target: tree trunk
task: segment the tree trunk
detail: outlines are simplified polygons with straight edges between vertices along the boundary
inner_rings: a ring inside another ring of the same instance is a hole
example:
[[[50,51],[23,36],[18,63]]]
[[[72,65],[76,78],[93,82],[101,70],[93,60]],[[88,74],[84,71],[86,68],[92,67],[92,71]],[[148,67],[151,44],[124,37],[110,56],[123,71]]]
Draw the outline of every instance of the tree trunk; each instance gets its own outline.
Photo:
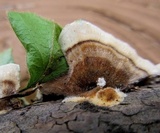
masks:
[[[88,103],[79,104],[71,103],[61,103],[61,100],[56,101],[52,101],[40,103],[20,109],[11,111],[7,114],[0,116],[0,133],[44,133],[58,133],[56,132],[65,133],[124,133],[160,133],[160,83],[154,83],[153,85],[149,85],[140,87],[138,91],[130,92],[126,98],[125,98],[124,102],[119,105],[109,108],[101,107],[97,107]]]

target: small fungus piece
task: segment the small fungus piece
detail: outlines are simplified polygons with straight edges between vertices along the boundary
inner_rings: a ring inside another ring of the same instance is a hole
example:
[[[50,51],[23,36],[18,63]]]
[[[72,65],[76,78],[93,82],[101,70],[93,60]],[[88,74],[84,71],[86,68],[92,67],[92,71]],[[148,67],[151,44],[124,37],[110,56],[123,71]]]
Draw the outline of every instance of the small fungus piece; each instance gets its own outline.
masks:
[[[99,106],[105,106],[110,107],[118,104],[124,100],[124,99],[127,95],[120,91],[120,90],[109,87],[106,88],[102,89],[101,89],[97,91],[94,95],[87,95],[86,97],[84,96],[77,96],[67,97],[61,102],[75,102],[80,103],[85,101],[93,104]]]
[[[98,78],[97,82],[97,86],[99,86],[103,88],[106,84],[106,82],[104,78],[102,77],[100,78]]]
[[[76,96],[69,96],[71,97],[67,97],[62,101],[63,103],[70,102],[75,102],[80,103],[86,101],[87,101],[86,97]]]
[[[112,87],[109,87],[102,89],[97,92],[95,96],[96,97],[90,98],[89,97],[89,102],[99,106],[108,106],[110,107],[118,104],[122,102],[127,95],[119,90],[118,89],[110,88]]]
[[[35,92],[34,90],[36,88],[30,88],[29,90],[25,91],[25,92],[29,91],[27,92],[32,91],[34,91],[34,92],[29,95],[19,98],[23,103],[24,106],[30,105],[34,103],[36,103],[42,101],[43,97],[41,92],[38,88]]]
[[[0,66],[0,98],[1,98],[12,95],[16,93],[20,86],[20,69],[19,65],[11,63],[9,64],[8,64]]]

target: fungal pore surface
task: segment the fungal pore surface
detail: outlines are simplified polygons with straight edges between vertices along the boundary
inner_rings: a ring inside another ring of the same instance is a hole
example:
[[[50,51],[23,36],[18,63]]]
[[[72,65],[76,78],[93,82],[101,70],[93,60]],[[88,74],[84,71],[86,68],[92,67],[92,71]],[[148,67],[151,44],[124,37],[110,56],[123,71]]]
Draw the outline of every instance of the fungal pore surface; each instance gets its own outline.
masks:
[[[79,20],[65,26],[62,31],[59,38],[59,42],[61,46],[63,52],[69,65],[69,70],[68,74],[58,80],[54,81],[50,84],[44,85],[44,93],[51,93],[62,94],[68,96],[62,102],[67,102],[71,101],[76,102],[80,102],[87,101],[96,105],[103,106],[111,106],[116,105],[123,101],[124,97],[127,95],[120,91],[120,89],[125,88],[129,85],[136,83],[147,77],[160,74],[160,70],[158,64],[157,66],[148,60],[144,59],[138,55],[136,51],[128,44],[116,38],[110,34],[102,30],[96,26],[88,22],[81,20]]]

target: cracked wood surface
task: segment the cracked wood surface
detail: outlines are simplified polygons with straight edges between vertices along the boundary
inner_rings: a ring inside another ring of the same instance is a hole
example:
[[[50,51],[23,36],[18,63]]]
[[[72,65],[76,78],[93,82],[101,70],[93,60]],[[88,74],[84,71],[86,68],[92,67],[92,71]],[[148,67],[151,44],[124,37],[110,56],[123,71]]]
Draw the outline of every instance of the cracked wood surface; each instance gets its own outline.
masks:
[[[61,100],[57,101],[53,101],[36,104],[28,107],[12,111],[7,114],[0,116],[0,133],[58,133],[108,133],[106,132],[115,133],[159,133],[160,131],[160,84],[158,83],[156,84],[147,86],[139,88],[139,90],[134,92],[130,92],[122,104],[109,108],[101,107],[97,107],[92,105],[88,103],[79,104],[71,103],[61,103]]]

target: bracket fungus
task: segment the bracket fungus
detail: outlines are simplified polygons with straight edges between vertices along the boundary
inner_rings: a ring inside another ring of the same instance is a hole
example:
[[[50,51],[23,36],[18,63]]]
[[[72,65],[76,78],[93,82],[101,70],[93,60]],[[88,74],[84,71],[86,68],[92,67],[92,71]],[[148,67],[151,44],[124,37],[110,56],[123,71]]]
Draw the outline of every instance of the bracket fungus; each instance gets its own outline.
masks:
[[[9,64],[8,64],[0,66],[0,98],[1,98],[12,95],[16,93],[20,86],[20,69],[19,65],[11,63]]]
[[[20,69],[19,65],[11,63],[9,64],[8,64],[0,66],[0,114],[3,114],[10,110],[9,104],[10,104],[8,100],[2,99],[8,96],[10,96],[16,94],[16,93],[20,86]]]
[[[53,93],[66,95],[72,97],[67,97],[63,102],[71,101],[78,102],[87,101],[96,105],[103,106],[112,106],[118,104],[124,100],[125,94],[116,88],[120,89],[125,88],[129,85],[136,83],[147,77],[160,74],[160,69],[150,61],[142,58],[137,53],[130,45],[116,38],[110,34],[102,30],[96,26],[88,22],[81,20],[79,20],[65,26],[62,31],[59,38],[59,42],[61,46],[63,52],[69,65],[69,70],[68,74],[58,79],[46,84],[43,84],[43,93],[48,94]],[[104,80],[100,79],[102,76]]]
[[[41,100],[42,99],[42,95],[39,89],[32,89],[32,88],[28,91],[21,93],[18,92],[20,87],[20,69],[19,65],[11,63],[9,64],[8,64],[0,66],[0,114],[4,114],[13,109],[14,108],[18,108],[26,106]]]

